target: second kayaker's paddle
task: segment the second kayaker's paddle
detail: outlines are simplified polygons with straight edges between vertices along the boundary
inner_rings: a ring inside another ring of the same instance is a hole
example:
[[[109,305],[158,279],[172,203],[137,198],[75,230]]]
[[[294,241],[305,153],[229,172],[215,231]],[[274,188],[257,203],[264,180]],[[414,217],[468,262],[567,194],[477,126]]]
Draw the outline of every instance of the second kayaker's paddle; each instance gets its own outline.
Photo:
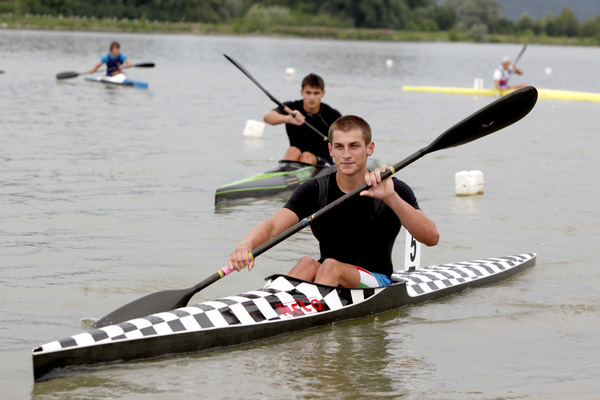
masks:
[[[224,54],[225,59],[226,58],[233,64],[253,82],[275,103],[289,115],[293,115],[293,110],[286,106],[270,94],[250,73],[242,66],[237,62],[230,57]],[[303,123],[319,135],[325,140],[326,142],[329,138],[305,120]]]
[[[67,72],[61,72],[56,75],[56,79],[60,80],[74,78],[80,75],[89,74],[89,71],[79,73],[70,71],[65,71]],[[133,67],[142,68],[151,68],[155,66],[155,64],[150,62],[146,63],[133,64],[129,67],[125,66],[122,68],[129,68]],[[100,69],[96,71],[94,72],[103,72],[106,70],[104,69]]]
[[[527,47],[527,44],[524,44],[524,45],[520,52],[516,58],[513,64],[516,65],[519,60],[525,51]]]
[[[526,45],[525,43],[520,52],[513,63],[511,64],[515,67],[517,63],[525,51],[527,47],[527,43]],[[511,87],[505,86],[507,87],[500,87],[500,96],[502,96],[504,91],[504,89],[511,89],[515,87]],[[507,85],[510,78],[510,73],[506,81]],[[523,84],[521,85],[516,86],[516,88],[523,86]]]
[[[425,155],[436,151],[462,145],[478,139],[511,125],[526,116],[534,106],[538,97],[537,90],[533,87],[529,86],[515,91],[495,101],[461,121],[437,137],[432,143],[391,167],[386,172],[382,173],[382,179],[387,178]],[[132,302],[114,311],[97,321],[92,327],[97,328],[152,314],[166,311],[185,306],[194,294],[231,273],[232,269],[226,266],[195,286],[187,289],[169,290],[153,293]],[[368,185],[364,184],[321,209],[250,252],[249,257],[253,259],[312,223],[316,219],[343,203],[356,196],[362,191],[368,189]]]

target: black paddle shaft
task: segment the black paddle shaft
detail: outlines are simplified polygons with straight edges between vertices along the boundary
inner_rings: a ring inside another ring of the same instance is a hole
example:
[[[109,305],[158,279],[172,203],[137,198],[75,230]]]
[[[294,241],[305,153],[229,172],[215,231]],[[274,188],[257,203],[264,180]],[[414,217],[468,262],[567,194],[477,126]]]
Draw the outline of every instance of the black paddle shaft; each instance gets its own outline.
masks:
[[[401,169],[411,164],[425,155],[443,149],[460,146],[483,137],[511,125],[526,116],[534,106],[538,97],[537,91],[534,87],[528,86],[515,91],[497,100],[458,123],[443,133],[426,147],[421,149],[382,173],[382,179],[388,178]],[[309,225],[315,220],[341,204],[346,202],[370,187],[365,183],[333,202],[329,204],[312,215],[307,217],[269,241],[251,251],[251,254],[254,258]]]
[[[225,58],[226,58],[243,73],[263,91],[267,96],[283,110],[288,114],[293,115],[293,110],[286,106],[268,92],[248,71],[236,61],[227,55],[223,54]],[[305,120],[304,123],[307,126],[322,137],[326,142],[329,138]]]

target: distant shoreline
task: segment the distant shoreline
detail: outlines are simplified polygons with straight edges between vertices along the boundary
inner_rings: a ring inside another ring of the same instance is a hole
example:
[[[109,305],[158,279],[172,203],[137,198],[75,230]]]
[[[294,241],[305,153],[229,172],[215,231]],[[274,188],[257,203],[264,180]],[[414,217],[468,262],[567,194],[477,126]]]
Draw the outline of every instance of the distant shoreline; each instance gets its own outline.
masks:
[[[72,16],[68,17],[44,15],[27,15],[19,16],[11,14],[0,14],[0,29],[16,29],[106,32],[191,34],[255,36],[294,37],[349,40],[361,40],[415,42],[423,41],[432,42],[474,42],[466,32],[456,31],[438,31],[434,32],[416,31],[400,31],[388,29],[345,28],[304,26],[274,25],[260,31],[244,32],[235,24],[217,24],[182,22],[154,21],[134,19],[101,18]],[[572,37],[551,37],[544,35],[525,34],[511,35],[488,34],[480,43],[517,43],[584,46],[600,46],[600,39],[596,38]]]

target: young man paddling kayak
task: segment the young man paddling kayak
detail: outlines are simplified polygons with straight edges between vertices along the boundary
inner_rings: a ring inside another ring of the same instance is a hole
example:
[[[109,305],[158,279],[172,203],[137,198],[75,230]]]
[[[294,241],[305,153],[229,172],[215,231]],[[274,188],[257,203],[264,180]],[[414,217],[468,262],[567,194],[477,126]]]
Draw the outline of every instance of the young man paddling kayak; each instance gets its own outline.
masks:
[[[124,55],[120,53],[120,44],[117,42],[112,42],[110,48],[110,52],[105,55],[98,64],[95,65],[88,73],[92,73],[96,71],[104,64],[107,66],[106,71],[106,76],[113,76],[122,73],[122,67],[131,67],[131,63],[129,59]]]
[[[521,76],[524,73],[515,65],[517,64],[511,63],[510,57],[506,56],[501,59],[501,65],[494,71],[493,78],[496,89],[504,90],[509,89],[516,89],[521,88],[526,86],[525,83],[517,85],[511,86],[508,85],[508,81],[513,72]]]
[[[360,117],[348,115],[337,119],[329,130],[329,150],[337,166],[336,172],[307,182],[296,190],[286,205],[271,217],[251,230],[230,255],[227,265],[238,271],[246,267],[250,270],[254,267],[254,259],[249,259],[249,252],[323,207],[365,183],[372,187],[333,209],[311,224],[311,228],[320,245],[320,260],[309,257],[302,257],[288,274],[293,277],[326,285],[348,287],[376,287],[388,285],[393,271],[391,256],[394,241],[402,225],[421,243],[431,246],[438,244],[439,234],[435,225],[420,209],[412,189],[402,181],[391,177],[381,181],[381,173],[387,170],[386,165],[371,172],[367,170],[367,158],[373,154],[375,145],[371,140],[371,130],[367,122]]]
[[[284,155],[284,159],[322,165],[326,163],[332,163],[326,140],[307,126],[305,120],[326,136],[331,124],[341,116],[340,112],[321,101],[325,94],[325,85],[323,79],[318,75],[311,73],[304,78],[301,84],[301,90],[302,100],[286,102],[283,104],[293,110],[293,115],[288,114],[280,106],[264,115],[264,121],[271,125],[277,125],[285,123],[290,146]]]

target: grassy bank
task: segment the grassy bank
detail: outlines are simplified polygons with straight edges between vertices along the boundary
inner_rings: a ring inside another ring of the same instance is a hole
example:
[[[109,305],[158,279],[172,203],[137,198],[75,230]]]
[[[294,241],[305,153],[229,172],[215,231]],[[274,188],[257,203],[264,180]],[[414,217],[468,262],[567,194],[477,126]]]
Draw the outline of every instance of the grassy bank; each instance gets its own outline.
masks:
[[[0,14],[0,28],[9,29],[32,29],[119,32],[160,33],[218,34],[262,35],[353,40],[408,41],[448,41],[475,42],[468,32],[456,31],[438,31],[434,32],[414,31],[401,31],[382,29],[366,29],[308,26],[273,25],[252,31],[246,31],[240,23],[224,24],[213,24],[184,22],[152,21],[144,19],[130,19],[102,18],[71,16],[67,17],[46,15],[24,15]],[[565,45],[596,46],[600,45],[600,38],[564,37],[554,37],[530,34],[502,35],[492,34],[481,37],[476,41],[501,43],[519,43]]]
[[[182,22],[152,21],[141,19],[129,19],[103,18],[71,16],[67,17],[60,16],[40,15],[24,15],[0,14],[0,28],[17,29],[69,30],[78,31],[128,32],[153,33],[200,33],[205,34],[220,33],[224,34],[233,33],[233,27],[229,25],[206,24]]]

